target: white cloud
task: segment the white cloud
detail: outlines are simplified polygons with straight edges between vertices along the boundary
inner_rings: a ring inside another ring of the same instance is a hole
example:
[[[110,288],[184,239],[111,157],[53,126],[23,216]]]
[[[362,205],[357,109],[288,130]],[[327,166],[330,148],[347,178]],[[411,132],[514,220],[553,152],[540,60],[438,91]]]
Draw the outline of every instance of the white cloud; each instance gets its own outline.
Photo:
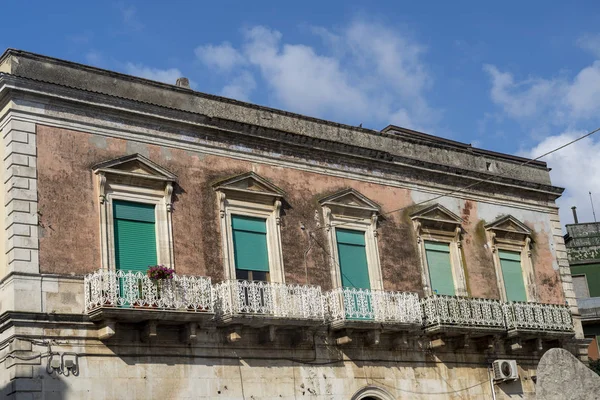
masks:
[[[140,31],[144,28],[144,24],[139,20],[136,7],[132,6],[127,6],[122,3],[121,2],[118,6],[124,26],[128,29],[132,31]]]
[[[567,124],[576,119],[598,117],[598,110],[600,106],[600,61],[596,61],[591,65],[582,69],[574,78],[570,79],[563,77],[549,79],[537,78],[531,78],[516,82],[511,73],[501,71],[494,65],[484,65],[484,69],[490,77],[492,85],[491,90],[491,98],[494,103],[502,107],[504,113],[513,118],[518,119],[544,118],[548,121],[558,125]]]
[[[551,105],[553,100],[551,94],[562,90],[559,83],[551,80],[535,79],[529,79],[522,82],[515,82],[513,75],[507,72],[501,72],[495,65],[484,65],[484,71],[488,73],[492,82],[491,95],[492,101],[498,105],[502,106],[505,113],[512,117],[517,118],[531,117],[535,116]]]
[[[183,76],[180,70],[176,68],[164,69],[160,69],[148,67],[141,64],[127,63],[125,66],[126,73],[132,75],[140,77],[151,80],[157,81],[174,85],[177,79],[178,78]]]
[[[389,123],[400,124],[413,129],[431,128],[439,117],[439,112],[431,109],[425,98],[426,91],[431,87],[432,79],[422,59],[424,47],[388,27],[375,23],[356,21],[340,30],[333,31],[320,27],[312,27],[311,32],[324,43],[323,50],[308,44],[286,42],[280,32],[264,26],[255,26],[243,32],[243,44],[238,48],[233,48],[228,42],[217,45],[206,44],[196,48],[196,55],[204,64],[232,76],[223,91],[248,96],[260,78],[273,105],[292,111],[354,124],[364,123],[378,129]],[[247,74],[253,74],[253,80],[248,79]]]
[[[493,102],[501,108],[503,115],[531,128],[538,134],[545,131],[563,133],[544,137],[530,149],[522,152],[523,156],[534,158],[585,134],[589,130],[597,127],[600,122],[600,59],[583,68],[572,76],[562,75],[548,79],[540,78],[530,78],[519,81],[509,72],[503,71],[492,65],[485,65],[484,70],[489,74],[491,81],[490,96]],[[571,206],[577,206],[581,222],[593,220],[589,197],[589,192],[596,196],[596,205],[600,205],[600,132],[543,158],[551,169],[552,184],[566,188],[563,196],[558,200],[562,223],[572,223]],[[578,41],[579,46],[586,49],[600,57],[600,52],[594,53],[595,49],[600,50],[600,35],[591,36],[587,35]]]
[[[600,60],[600,34],[585,34],[577,40],[577,45],[581,48],[587,51]]]
[[[562,224],[573,223],[571,211],[572,205],[577,207],[580,222],[592,222],[593,219],[589,197],[590,190],[594,197],[596,210],[600,213],[600,157],[600,137],[591,136],[551,154],[543,159],[552,170],[550,174],[554,185],[566,188],[564,195],[557,201],[560,208],[560,216]],[[523,155],[532,158],[536,157],[584,135],[586,131],[569,130],[559,135],[548,137]]]
[[[231,70],[233,67],[244,64],[245,60],[243,56],[227,42],[224,42],[219,45],[212,45],[210,44],[199,46],[195,49],[195,54],[197,58],[207,66],[227,71]]]
[[[566,100],[571,109],[573,117],[578,118],[583,118],[598,117],[600,109],[600,61],[596,61],[592,65],[581,70],[575,78],[571,85],[568,86]]]
[[[232,79],[232,81],[223,88],[220,95],[227,97],[232,98],[237,100],[248,101],[251,93],[256,87],[256,83],[252,74],[247,71],[242,71],[239,75]]]

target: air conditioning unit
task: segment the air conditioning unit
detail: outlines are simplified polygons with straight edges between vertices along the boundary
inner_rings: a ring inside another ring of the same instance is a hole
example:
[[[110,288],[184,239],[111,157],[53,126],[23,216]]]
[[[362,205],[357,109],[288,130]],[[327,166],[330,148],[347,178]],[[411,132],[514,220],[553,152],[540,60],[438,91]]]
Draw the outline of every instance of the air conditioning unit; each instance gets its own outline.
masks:
[[[492,365],[494,380],[499,381],[507,381],[516,380],[519,378],[516,360],[495,360]]]

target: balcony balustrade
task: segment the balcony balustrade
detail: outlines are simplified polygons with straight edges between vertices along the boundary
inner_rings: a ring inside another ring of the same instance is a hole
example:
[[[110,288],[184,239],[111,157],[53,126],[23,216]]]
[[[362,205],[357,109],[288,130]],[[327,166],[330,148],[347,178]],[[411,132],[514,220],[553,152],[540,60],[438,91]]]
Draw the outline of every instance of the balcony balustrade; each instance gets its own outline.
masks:
[[[503,303],[497,300],[439,295],[433,295],[421,300],[423,310],[424,326],[426,332],[430,333],[444,331],[458,331],[463,330],[473,332],[500,331],[506,330]]]
[[[524,333],[531,332],[529,333],[552,335],[572,335],[574,331],[572,316],[569,307],[565,305],[543,304],[537,303],[515,302],[509,302],[504,305],[504,310],[507,328],[510,336],[520,332]]]
[[[344,287],[335,289],[323,294],[319,286],[276,283],[259,281],[227,280],[212,286],[210,278],[173,275],[173,279],[153,280],[141,272],[100,270],[86,276],[84,280],[85,308],[92,321],[119,321],[123,322],[162,321],[169,323],[195,323],[215,317],[219,324],[242,324],[254,326],[316,326],[328,321],[333,329],[352,328],[370,329],[376,326],[388,330],[408,330],[423,327],[426,333],[466,334],[475,336],[508,332],[509,337],[520,336],[542,336],[565,337],[574,334],[573,320],[568,306],[547,304],[518,302],[502,302],[497,300],[438,295],[419,299],[416,293],[384,291]]]
[[[252,325],[307,325],[322,324],[324,320],[324,309],[323,298],[320,286],[276,283],[257,281],[235,280],[227,280],[215,285],[217,317],[221,323],[246,323]]]
[[[327,305],[327,319],[335,329],[347,326],[358,326],[376,323],[390,329],[418,328],[421,324],[421,312],[417,293],[385,291],[344,287],[331,290],[325,294]]]
[[[86,310],[92,320],[106,319],[125,320],[133,322],[150,319],[165,319],[185,321],[191,321],[212,317],[214,313],[214,303],[211,279],[207,277],[181,276],[174,274],[172,279],[157,280],[151,279],[145,274],[141,272],[100,270],[86,276],[84,280],[85,304]]]

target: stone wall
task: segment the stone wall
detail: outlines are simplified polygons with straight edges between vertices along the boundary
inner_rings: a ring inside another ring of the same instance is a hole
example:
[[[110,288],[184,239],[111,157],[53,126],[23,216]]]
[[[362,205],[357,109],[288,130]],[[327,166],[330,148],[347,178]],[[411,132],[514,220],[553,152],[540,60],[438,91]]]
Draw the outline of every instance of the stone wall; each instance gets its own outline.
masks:
[[[10,365],[4,372],[11,377],[10,383],[0,390],[0,395],[15,394],[37,398],[75,399],[92,398],[100,400],[157,398],[164,399],[284,399],[349,400],[366,388],[383,400],[402,399],[450,399],[479,400],[490,399],[493,386],[497,399],[535,399],[534,379],[539,355],[516,356],[497,352],[483,352],[476,347],[472,349],[428,351],[420,348],[418,340],[410,340],[407,345],[390,353],[391,344],[386,337],[378,348],[365,347],[362,343],[343,348],[327,346],[328,337],[323,331],[315,335],[315,341],[291,349],[284,334],[269,346],[258,344],[256,335],[243,333],[243,340],[235,345],[223,345],[221,334],[213,330],[200,331],[201,342],[190,346],[177,345],[177,331],[167,327],[159,331],[160,342],[139,343],[139,331],[134,327],[125,327],[116,337],[104,343],[90,339],[77,339],[83,332],[74,330],[69,333],[74,337],[68,343],[59,341],[48,345],[41,341],[16,340],[1,354],[12,355]],[[519,381],[491,385],[488,368],[489,360],[507,357],[518,360]],[[77,369],[67,371],[64,361],[73,361]],[[60,360],[56,370],[47,364],[53,360]]]

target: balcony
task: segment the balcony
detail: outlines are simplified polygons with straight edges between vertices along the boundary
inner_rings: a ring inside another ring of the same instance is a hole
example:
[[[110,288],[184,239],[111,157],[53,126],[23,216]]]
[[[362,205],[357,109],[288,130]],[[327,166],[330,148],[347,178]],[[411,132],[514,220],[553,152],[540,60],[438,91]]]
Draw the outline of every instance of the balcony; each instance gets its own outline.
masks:
[[[383,291],[345,287],[332,290],[325,294],[327,305],[327,318],[333,329],[352,328],[372,328],[378,325],[386,330],[405,330],[419,328],[421,324],[421,311],[417,293]]]
[[[486,334],[496,332],[502,332],[506,330],[503,303],[497,300],[489,299],[473,298],[439,295],[433,295],[421,300],[423,311],[425,333],[463,333],[471,335]]]
[[[564,305],[517,302],[509,302],[504,305],[505,318],[509,336],[525,336],[529,335],[536,336],[551,336],[566,337],[574,335],[574,330],[571,312],[568,306]]]
[[[222,324],[240,324],[261,327],[272,325],[295,326],[321,325],[324,321],[324,305],[320,286],[276,283],[259,281],[229,280],[215,284],[216,302],[216,310],[218,322]]]
[[[85,303],[86,311],[92,321],[115,321],[135,323],[145,321],[161,321],[165,323],[173,323],[198,322],[214,317],[214,303],[210,278],[202,277],[173,275],[173,279],[165,280],[153,280],[141,272],[100,270],[86,276],[84,280]]]

